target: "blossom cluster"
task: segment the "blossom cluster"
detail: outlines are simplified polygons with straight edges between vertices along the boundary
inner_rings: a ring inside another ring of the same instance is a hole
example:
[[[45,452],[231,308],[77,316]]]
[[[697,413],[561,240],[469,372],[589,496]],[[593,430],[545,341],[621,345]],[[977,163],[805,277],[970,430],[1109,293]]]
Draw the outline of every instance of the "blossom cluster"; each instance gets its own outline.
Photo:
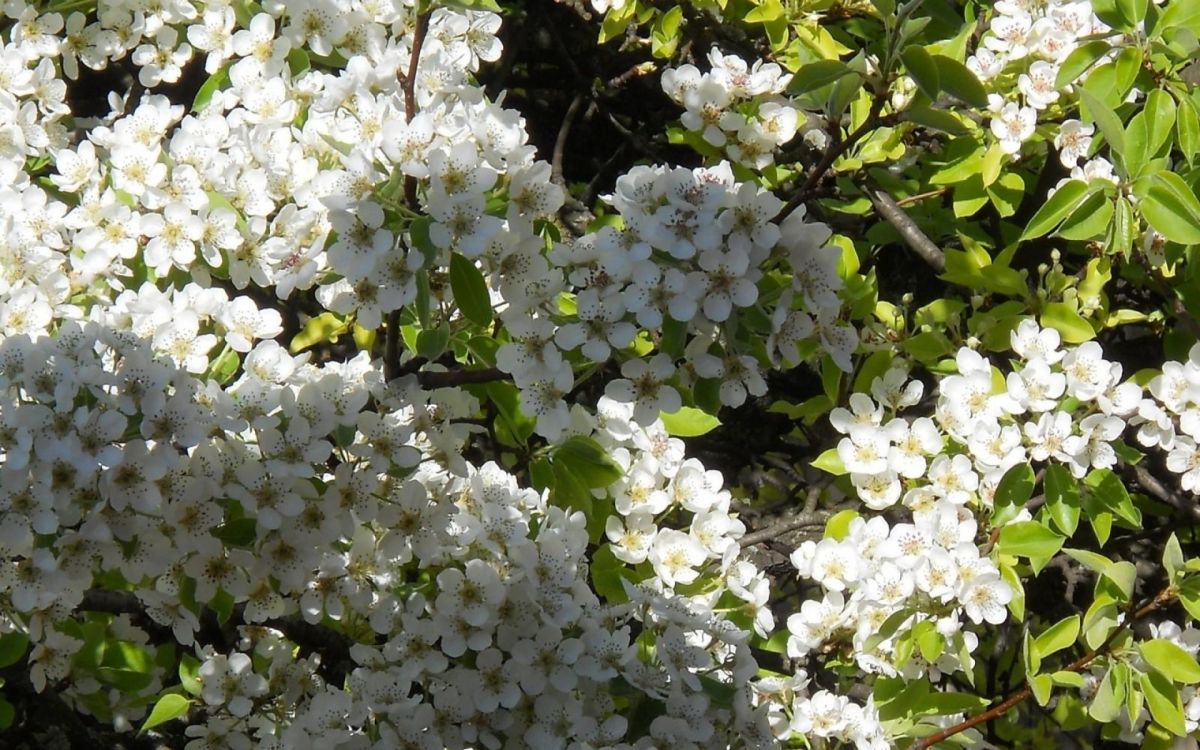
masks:
[[[774,163],[774,151],[794,138],[804,116],[783,94],[793,76],[783,73],[778,64],[757,61],[752,65],[733,55],[726,55],[714,47],[708,54],[710,71],[702,73],[691,63],[665,70],[661,79],[663,90],[686,110],[680,119],[684,127],[699,134],[711,147],[722,148],[731,160],[760,171]]]
[[[1110,35],[1112,30],[1094,13],[1092,2],[1074,0],[1036,5],[1005,1],[999,2],[977,49],[967,60],[967,67],[983,82],[995,81],[1010,73],[1011,68],[1019,66],[1021,71],[1016,77],[1015,101],[995,93],[990,96],[991,130],[1004,154],[1016,154],[1033,134],[1040,114],[1052,109],[1077,81],[1059,82],[1060,65],[1083,41]],[[1094,128],[1071,118],[1062,122],[1054,142],[1064,167],[1078,169],[1080,178],[1092,179],[1094,172],[1106,178],[1111,174],[1111,165],[1101,157],[1087,161],[1082,167],[1077,167],[1078,161],[1087,156]]]

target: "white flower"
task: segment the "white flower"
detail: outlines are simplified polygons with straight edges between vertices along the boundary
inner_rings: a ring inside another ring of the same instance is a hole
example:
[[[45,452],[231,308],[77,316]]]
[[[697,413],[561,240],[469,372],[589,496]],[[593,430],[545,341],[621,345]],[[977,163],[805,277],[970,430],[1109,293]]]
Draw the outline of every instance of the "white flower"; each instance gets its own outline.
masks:
[[[1074,168],[1080,159],[1085,157],[1091,145],[1094,132],[1094,124],[1085,124],[1076,119],[1064,120],[1054,141],[1055,147],[1059,149],[1059,158],[1064,167]]]
[[[668,355],[660,352],[649,360],[635,359],[625,362],[620,369],[624,379],[613,380],[605,387],[605,395],[614,400],[634,405],[633,420],[641,425],[648,425],[658,419],[659,412],[675,413],[683,404],[677,390],[665,382],[674,375],[675,367]]]
[[[986,574],[977,577],[964,587],[958,597],[968,618],[977,624],[985,621],[993,625],[1003,624],[1008,618],[1007,605],[1013,598],[1012,589],[996,574]]]
[[[997,113],[992,118],[990,127],[992,132],[998,139],[1002,151],[1007,154],[1014,154],[1020,151],[1021,145],[1033,135],[1036,123],[1036,111],[1031,107],[1020,107],[1016,102],[1009,102]]]

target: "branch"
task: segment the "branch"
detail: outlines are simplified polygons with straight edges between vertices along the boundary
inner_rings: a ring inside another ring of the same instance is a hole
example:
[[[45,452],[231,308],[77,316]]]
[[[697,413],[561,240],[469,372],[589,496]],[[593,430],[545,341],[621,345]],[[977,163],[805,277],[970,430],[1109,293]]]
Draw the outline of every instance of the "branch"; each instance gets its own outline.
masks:
[[[867,187],[865,191],[877,213],[894,227],[908,246],[923,260],[938,273],[945,270],[945,256],[943,251],[928,237],[905,211],[883,190]]]
[[[923,738],[911,744],[907,750],[925,750],[955,735],[991,721],[1003,715],[1032,696],[1032,689],[1027,686],[995,706],[971,718]],[[1097,658],[1106,654],[1107,650],[1120,635],[1129,630],[1132,624],[1141,620],[1170,603],[1176,598],[1177,593],[1169,586],[1162,591],[1147,604],[1137,610],[1120,625],[1114,629],[1099,647],[1068,665],[1059,671],[1081,672]]]
[[[881,124],[880,116],[886,99],[886,87],[883,93],[877,93],[864,122],[844,139],[830,144],[819,161],[810,171],[803,184],[772,220],[776,223],[780,223],[805,201],[835,162],[869,132]]]
[[[430,12],[418,15],[414,31],[408,68],[406,73],[397,72],[402,86],[405,108],[405,120],[410,123],[417,111],[415,96],[416,77],[421,53],[429,25]],[[398,310],[388,313],[386,321],[386,330],[384,354],[385,378],[390,381],[402,374],[400,368],[399,342],[400,338],[400,314]],[[403,184],[405,202],[412,211],[419,212],[419,202],[417,194],[418,181],[413,175],[406,175]]]
[[[1190,501],[1169,490],[1164,484],[1147,469],[1139,464],[1135,465],[1125,464],[1127,471],[1131,472],[1138,483],[1148,494],[1194,520],[1200,520],[1200,508],[1194,501]]]
[[[740,546],[744,549],[773,539],[798,528],[820,526],[824,525],[831,515],[828,511],[812,511],[810,512],[803,512],[765,528],[743,535],[739,541]]]
[[[485,383],[512,379],[510,374],[496,368],[459,370],[440,372],[430,371],[417,373],[418,382],[423,389],[430,389],[459,386],[468,384]]]

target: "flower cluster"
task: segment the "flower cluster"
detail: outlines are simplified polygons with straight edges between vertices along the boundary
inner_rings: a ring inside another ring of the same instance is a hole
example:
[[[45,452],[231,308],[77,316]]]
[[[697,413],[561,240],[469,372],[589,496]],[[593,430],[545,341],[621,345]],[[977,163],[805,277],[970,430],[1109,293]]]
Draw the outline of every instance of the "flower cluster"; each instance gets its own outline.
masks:
[[[1016,77],[1016,101],[994,94],[990,96],[991,130],[1005,154],[1016,154],[1033,134],[1039,115],[1054,106],[1075,81],[1059,82],[1061,63],[1085,40],[1108,34],[1112,30],[1097,17],[1090,2],[1070,2],[1032,5],[1025,3],[1003,1],[998,3],[979,47],[967,60],[967,67],[981,80],[987,82],[999,79],[1018,64],[1022,71]],[[1063,166],[1071,168],[1086,154],[1090,143],[1091,126],[1082,127],[1078,120],[1065,120],[1055,141]]]
[[[711,69],[703,74],[692,64],[664,70],[661,81],[664,91],[686,110],[681,119],[684,128],[697,133],[711,147],[724,149],[729,158],[740,164],[760,170],[774,163],[774,152],[793,138],[804,121],[802,113],[783,94],[792,78],[776,64],[757,61],[751,66],[739,57],[724,54],[714,46],[707,55]]]

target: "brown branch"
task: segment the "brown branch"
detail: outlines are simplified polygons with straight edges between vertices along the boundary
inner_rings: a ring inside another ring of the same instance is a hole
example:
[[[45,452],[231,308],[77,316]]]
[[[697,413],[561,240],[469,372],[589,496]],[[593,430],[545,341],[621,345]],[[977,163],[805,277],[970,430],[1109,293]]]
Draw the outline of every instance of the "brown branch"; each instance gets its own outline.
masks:
[[[928,237],[905,211],[885,191],[868,186],[865,191],[877,213],[894,227],[906,244],[927,264],[940,274],[945,268],[945,256],[943,251]]]
[[[565,188],[565,181],[563,175],[563,163],[566,144],[575,119],[586,98],[584,94],[576,94],[568,107],[557,135],[553,151],[551,165],[551,181]]]
[[[995,706],[966,720],[923,738],[911,744],[907,750],[925,750],[955,735],[996,719],[1022,703],[1033,695],[1031,687],[1026,686]],[[1177,592],[1169,587],[1162,591],[1148,603],[1135,611],[1120,625],[1113,630],[1099,647],[1058,671],[1081,672],[1096,659],[1106,654],[1107,650],[1120,635],[1129,630],[1132,624],[1141,620],[1170,603],[1176,598]]]
[[[934,190],[905,197],[896,201],[897,206],[902,207],[920,202],[930,198],[943,195],[947,192],[949,188],[941,188]]]
[[[430,22],[430,12],[418,15],[413,33],[412,44],[407,72],[398,72],[397,75],[401,82],[405,107],[405,117],[406,123],[413,119],[417,110],[415,95],[416,78],[421,52]],[[386,321],[386,331],[384,353],[385,378],[390,381],[401,375],[399,346],[400,336],[400,311],[396,310],[388,313]],[[406,174],[403,185],[405,201],[409,209],[415,212],[419,212],[419,202],[417,192],[417,178]]]
[[[430,371],[416,373],[421,388],[430,389],[449,387],[453,387],[470,384],[494,382],[511,379],[512,375],[496,368],[445,371],[444,372]]]
[[[741,537],[739,544],[743,549],[748,547],[766,542],[798,528],[820,526],[824,525],[831,515],[828,511],[814,511],[810,512],[802,512],[768,527],[747,534]]]
[[[773,222],[780,223],[785,219],[808,198],[835,162],[869,132],[881,124],[880,116],[886,99],[886,87],[883,87],[883,93],[877,93],[864,122],[844,139],[831,143],[818,162],[809,172],[804,182],[774,218]]]
[[[1200,508],[1195,501],[1186,499],[1171,491],[1156,477],[1148,470],[1140,464],[1133,465],[1125,464],[1127,472],[1132,473],[1139,485],[1150,495],[1173,508],[1193,520],[1200,520]]]

